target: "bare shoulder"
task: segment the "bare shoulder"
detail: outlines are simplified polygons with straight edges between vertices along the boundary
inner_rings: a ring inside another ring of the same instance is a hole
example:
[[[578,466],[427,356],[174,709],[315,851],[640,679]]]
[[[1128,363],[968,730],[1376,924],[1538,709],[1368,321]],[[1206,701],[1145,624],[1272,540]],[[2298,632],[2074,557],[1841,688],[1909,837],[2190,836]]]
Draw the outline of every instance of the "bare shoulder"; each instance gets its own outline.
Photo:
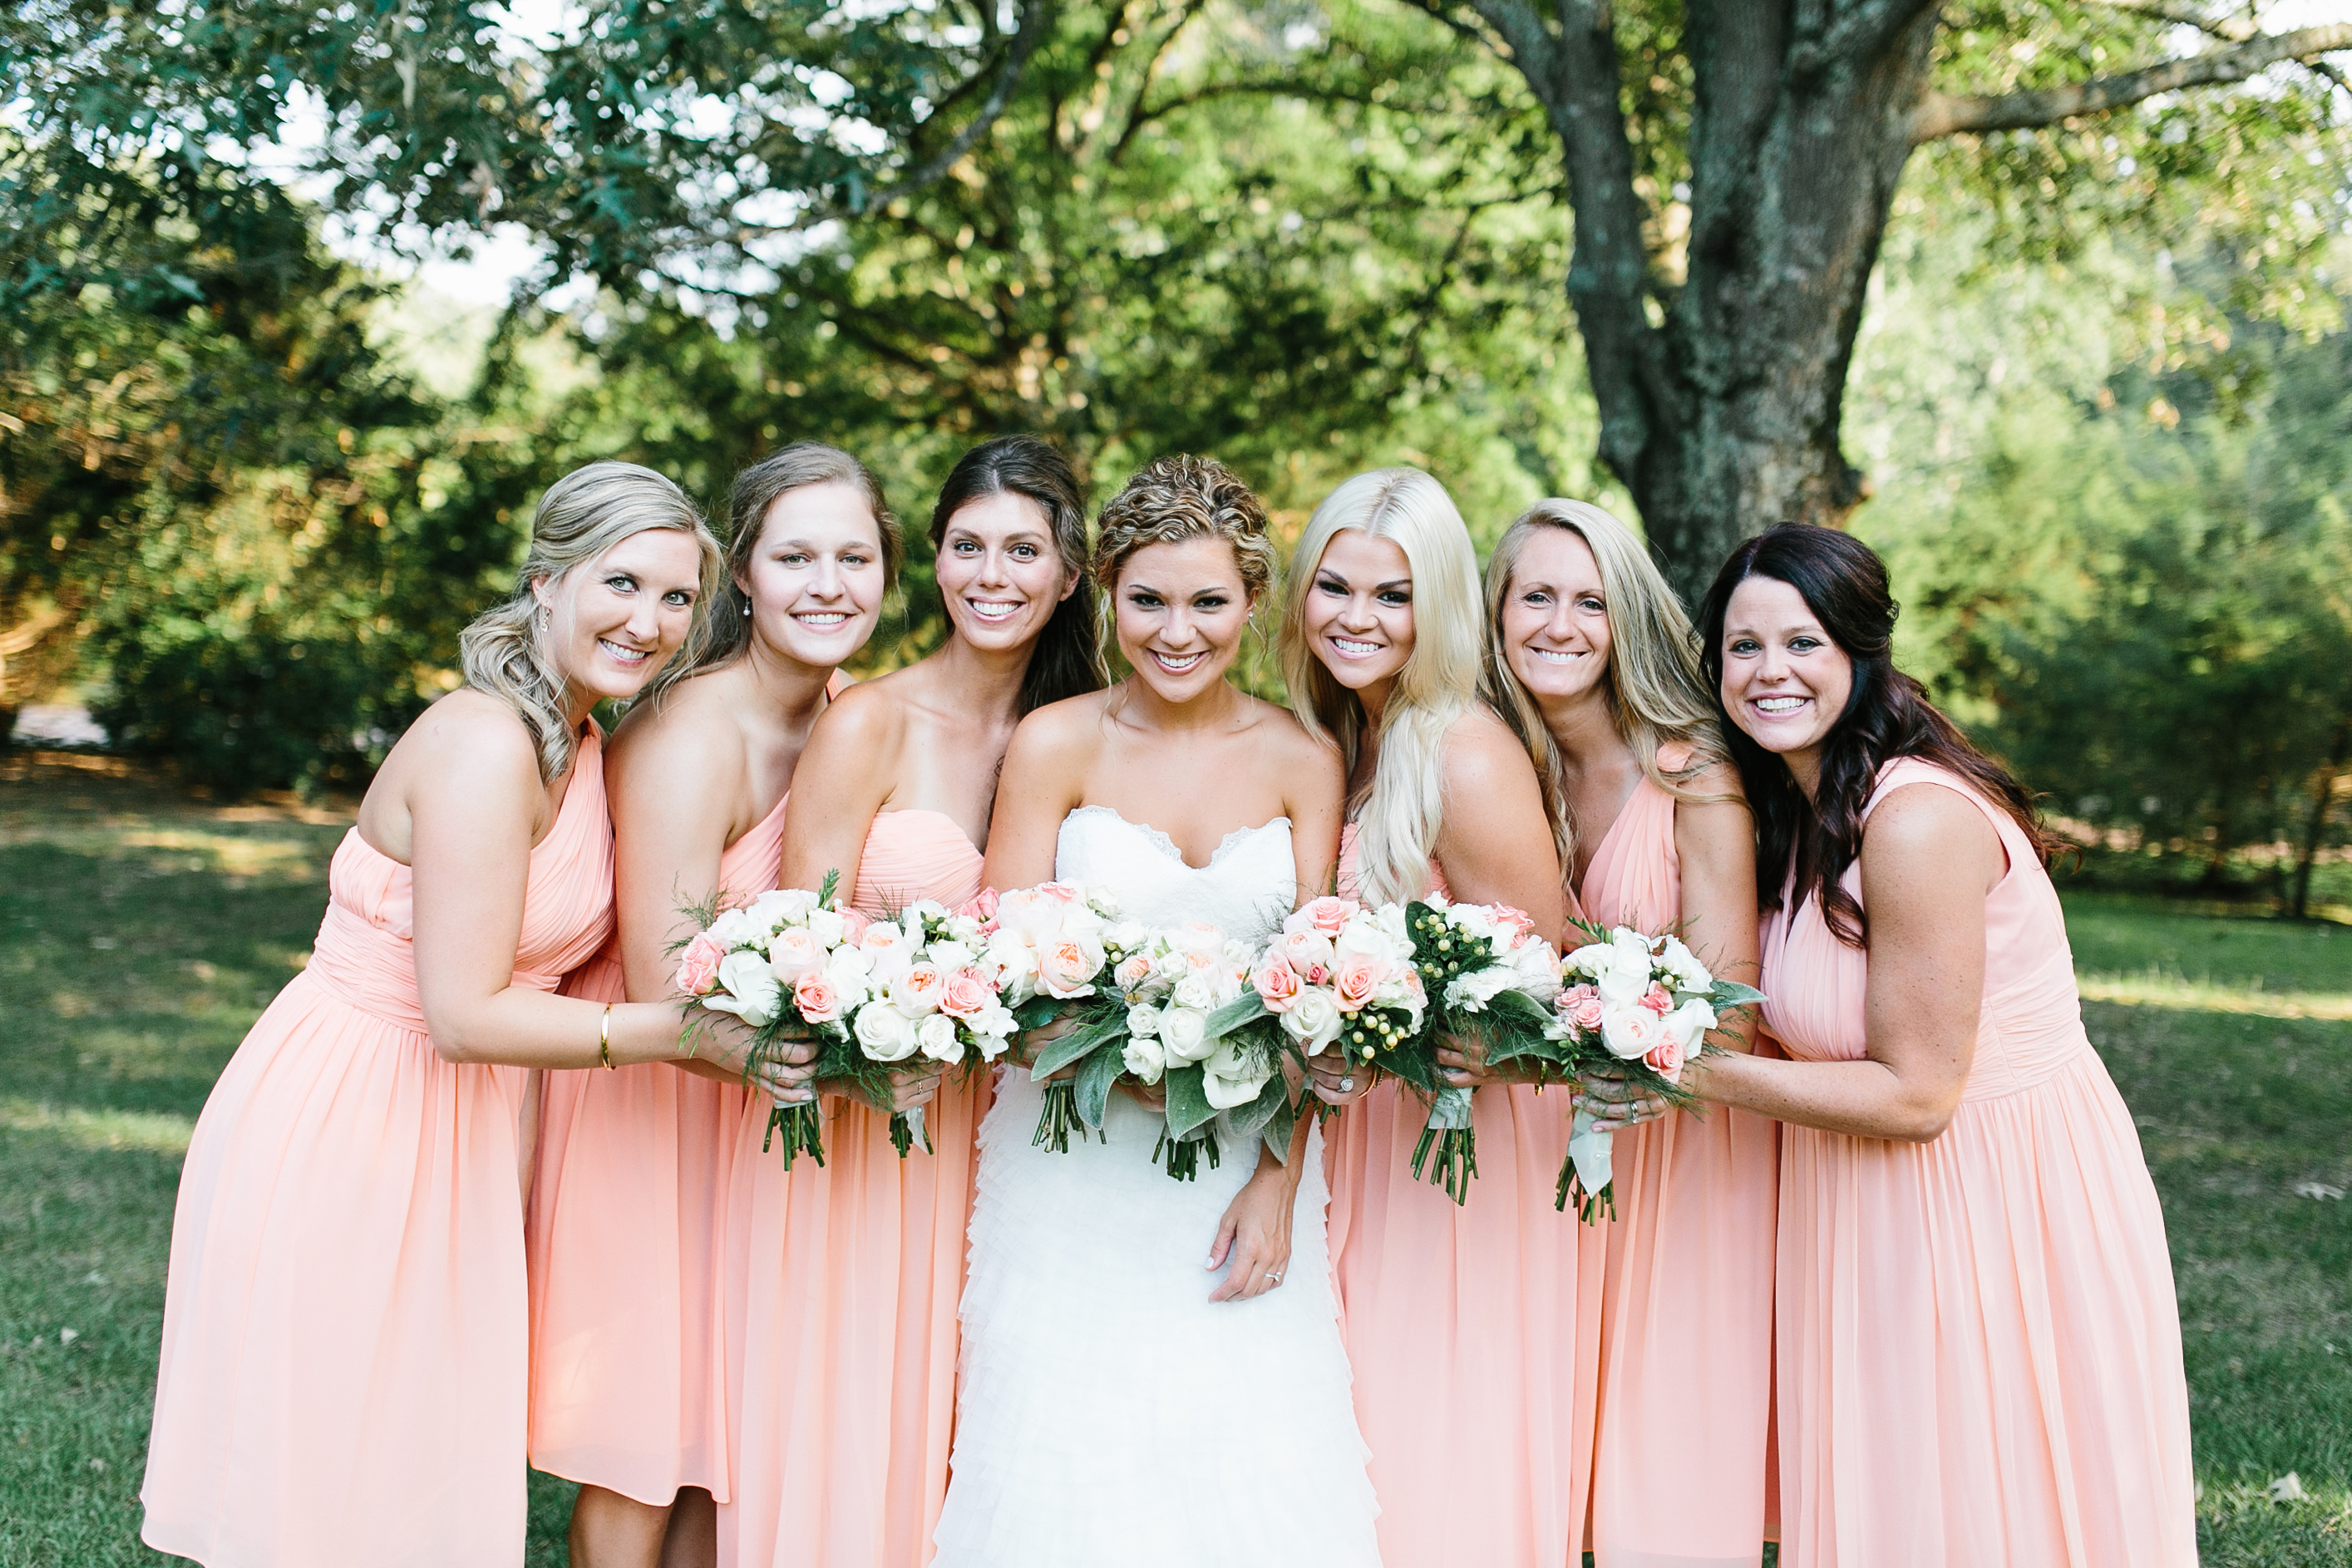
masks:
[[[424,777],[499,777],[510,773],[528,776],[536,785],[539,767],[538,747],[520,714],[504,700],[471,688],[461,688],[434,701],[404,735],[394,750],[401,773]]]
[[[906,729],[906,710],[901,695],[894,684],[905,670],[871,681],[856,683],[841,690],[825,707],[810,731],[808,746],[813,752],[822,745],[833,754],[866,758],[894,757]]]
[[[1744,810],[1746,803],[1743,783],[1735,767],[1724,761],[1709,764],[1694,773],[1676,781],[1679,787],[1694,795],[1728,796]],[[1661,763],[1665,761],[1662,751]]]
[[[726,672],[722,669],[685,681],[656,700],[635,705],[617,726],[607,750],[607,768],[620,776],[643,770],[664,774],[685,769],[707,777],[722,769],[741,769],[748,743],[728,697]]]
[[[1920,781],[1894,788],[1872,809],[1864,826],[1862,848],[1864,874],[1892,872],[1906,879],[1951,879],[1971,866],[1990,868],[1996,877],[2006,865],[2006,851],[1982,808],[1951,786]]]
[[[1098,691],[1079,694],[1035,710],[1020,721],[1006,755],[1003,771],[1009,775],[1017,764],[1028,770],[1046,769],[1055,771],[1082,768],[1102,747],[1104,733],[1104,716],[1110,693]]]
[[[1344,767],[1337,744],[1327,737],[1312,734],[1288,708],[1252,697],[1254,721],[1261,726],[1283,767],[1307,769],[1328,773],[1336,780],[1341,776]]]
[[[1522,743],[1505,722],[1482,704],[1475,704],[1450,727],[1442,744],[1442,764],[1444,784],[1449,792],[1486,788],[1533,779],[1533,765]]]

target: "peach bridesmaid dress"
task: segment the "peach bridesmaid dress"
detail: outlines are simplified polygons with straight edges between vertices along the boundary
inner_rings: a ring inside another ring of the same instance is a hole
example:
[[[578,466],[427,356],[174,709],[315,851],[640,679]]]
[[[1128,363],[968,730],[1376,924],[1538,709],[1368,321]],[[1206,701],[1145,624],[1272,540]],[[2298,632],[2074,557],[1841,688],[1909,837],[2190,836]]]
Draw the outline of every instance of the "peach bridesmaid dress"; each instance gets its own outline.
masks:
[[[520,1565],[524,1549],[528,1316],[517,1138],[527,1069],[445,1062],[425,1032],[415,968],[411,870],[368,846],[352,828],[332,857],[329,904],[310,960],[251,1030],[212,1091],[194,1133],[177,1198],[153,1427],[142,1494],[147,1544],[218,1568],[415,1568],[419,1564]],[[513,984],[548,990],[595,952],[612,929],[613,858],[598,739],[584,739],[555,825],[532,852]]]
[[[748,1102],[735,1134],[727,1248],[730,1268],[743,1272],[730,1292],[744,1308],[729,1331],[730,1394],[738,1400],[733,1496],[719,1511],[720,1568],[913,1568],[931,1558],[931,1536],[944,1499],[952,1428],[966,1228],[972,1198],[976,1129],[988,1100],[988,1074],[949,1079],[925,1115],[933,1152],[899,1157],[887,1136],[888,1117],[864,1106],[829,1101],[824,1167],[803,1154],[787,1176],[780,1154],[761,1150],[769,1107]],[[908,809],[877,816],[865,845],[853,903],[876,917],[925,897],[955,908],[978,893],[983,857],[950,816]]]
[[[1767,1524],[1767,1477],[1772,1363],[1772,1299],[1779,1152],[1776,1123],[1767,1118],[1718,1107],[1676,1114],[1616,1133],[1612,1147],[1615,1207],[1601,1290],[1599,1422],[1592,1487],[1591,1545],[1597,1568],[1740,1568],[1759,1563]],[[1577,900],[1591,920],[1658,934],[1683,918],[1674,797],[1644,775],[1597,847]]]
[[[1947,786],[1976,804],[2000,834],[2011,868],[1988,897],[1984,1007],[1962,1103],[1944,1133],[1925,1144],[1783,1128],[1778,1273],[1778,1384],[1783,1563],[1790,1568],[1969,1568],[1994,1563],[2049,1568],[2189,1568],[2196,1560],[2189,1413],[2174,1290],[2161,1211],[2129,1113],[2084,1032],[2062,910],[2050,879],[2015,824],[1950,771],[1911,757],[1883,768],[1868,807],[1905,784]],[[1790,1057],[1858,1060],[1865,1054],[1866,952],[1838,941],[1811,900],[1769,922],[1763,949],[1766,1023]],[[1859,867],[1843,883],[1860,899]]]
[[[527,1237],[531,1293],[530,1464],[538,1469],[666,1507],[682,1487],[698,1487],[726,1501],[732,1475],[724,1358],[728,1317],[722,1239],[738,1129],[748,1110],[748,1089],[658,1064],[548,1073]],[[786,798],[722,853],[718,874],[721,896],[741,901],[777,884]],[[564,994],[615,1003],[626,999],[617,934],[563,985]],[[836,671],[828,697],[851,683]]]
[[[1583,1548],[1594,1438],[1602,1277],[1609,1226],[1581,1225],[1552,1205],[1571,1121],[1567,1093],[1518,1085],[1482,1089],[1472,1099],[1479,1174],[1459,1207],[1439,1186],[1412,1177],[1408,1158],[1427,1120],[1427,1107],[1402,1085],[1390,1080],[1343,1110],[1328,1123],[1329,1247],[1362,1436],[1370,1448],[1381,1558],[1395,1568],[1547,1568],[1576,1563]],[[1344,830],[1339,886],[1352,897],[1356,888],[1356,827]],[[1442,869],[1431,864],[1431,887],[1445,891]]]

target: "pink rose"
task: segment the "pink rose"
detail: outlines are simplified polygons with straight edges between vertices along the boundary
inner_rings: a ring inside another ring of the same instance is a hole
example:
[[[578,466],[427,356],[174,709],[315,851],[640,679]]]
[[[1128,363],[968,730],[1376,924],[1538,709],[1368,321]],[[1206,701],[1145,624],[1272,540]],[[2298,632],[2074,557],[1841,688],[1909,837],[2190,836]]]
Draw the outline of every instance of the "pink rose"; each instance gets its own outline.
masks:
[[[1312,930],[1301,930],[1284,933],[1274,942],[1274,952],[1301,974],[1319,984],[1328,972],[1334,952],[1330,938]]]
[[[835,987],[820,968],[801,973],[793,983],[793,1003],[801,1017],[811,1025],[837,1022],[841,1014],[840,999]]]
[[[1556,1002],[1557,1008],[1577,1030],[1587,1033],[1599,1030],[1605,1016],[1605,1009],[1597,989],[1590,984],[1579,984],[1561,993]]]
[[[1268,1011],[1278,1015],[1286,1013],[1296,1006],[1302,990],[1302,984],[1298,973],[1278,956],[1253,973],[1252,984]]]
[[[803,972],[824,966],[828,953],[805,927],[786,927],[772,939],[768,951],[772,967],[780,984],[792,984]]]
[[[969,1020],[978,1017],[996,998],[996,989],[978,968],[966,965],[947,977],[940,995],[939,1011],[957,1018]]]
[[[1639,999],[1638,1005],[1663,1016],[1674,1009],[1672,995],[1661,985],[1654,982],[1649,988]]]
[[[862,946],[863,939],[871,923],[867,917],[855,909],[845,909],[838,911],[844,923],[843,944],[853,947]]]
[[[1683,1047],[1670,1032],[1644,1055],[1645,1063],[1670,1082],[1677,1082],[1684,1061]]]
[[[1123,991],[1133,991],[1140,987],[1150,976],[1153,967],[1152,960],[1144,952],[1131,953],[1120,962],[1114,971],[1114,983]]]
[[[1315,899],[1301,908],[1298,913],[1303,916],[1311,929],[1328,937],[1336,935],[1360,906],[1353,900],[1327,895]]]
[[[1536,934],[1535,921],[1527,912],[1510,906],[1498,904],[1490,907],[1496,923],[1510,933],[1507,947],[1516,948],[1523,944]]]
[[[1097,961],[1083,942],[1072,938],[1060,938],[1046,944],[1038,954],[1039,981],[1051,995],[1064,999],[1083,994],[1092,979]]]
[[[995,920],[999,895],[994,888],[982,888],[976,895],[955,911],[956,915],[986,924]]]
[[[1340,956],[1334,973],[1333,985],[1336,1000],[1342,1012],[1357,1012],[1370,1004],[1376,990],[1386,975],[1387,964],[1368,954],[1349,953]]]
[[[699,995],[708,994],[715,987],[718,965],[726,952],[706,931],[696,935],[682,952],[677,980],[677,988],[686,994]]]
[[[1075,886],[1055,881],[1040,884],[1034,889],[1037,894],[1055,903],[1066,904],[1076,901],[1080,896],[1080,889]]]

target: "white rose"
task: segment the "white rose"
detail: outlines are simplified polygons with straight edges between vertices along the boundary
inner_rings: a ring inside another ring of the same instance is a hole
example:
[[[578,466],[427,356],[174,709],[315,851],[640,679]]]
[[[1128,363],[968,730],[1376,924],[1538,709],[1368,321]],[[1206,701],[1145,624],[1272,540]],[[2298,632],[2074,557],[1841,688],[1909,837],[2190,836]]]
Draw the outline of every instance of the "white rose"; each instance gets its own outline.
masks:
[[[1162,946],[1152,954],[1152,979],[1161,984],[1171,986],[1192,972],[1185,954],[1175,949]]]
[[[706,1008],[737,1015],[754,1028],[772,1022],[783,1007],[783,989],[763,954],[752,950],[738,950],[728,952],[718,964],[716,978],[719,990],[701,999]]]
[[[739,909],[719,913],[708,929],[708,934],[713,942],[723,949],[730,949],[748,945],[755,942],[764,942],[767,932],[743,910]]]
[[[987,967],[993,969],[1001,989],[1015,993],[1013,1000],[1025,1000],[1034,994],[1035,952],[1027,941],[1015,931],[1001,930],[990,938],[983,952]]]
[[[976,950],[969,944],[954,941],[944,941],[932,944],[928,951],[929,961],[944,973],[950,973],[974,963],[978,956]]]
[[[1666,1037],[1663,1019],[1651,1009],[1637,1005],[1611,1008],[1604,1016],[1601,1032],[1604,1044],[1612,1055],[1626,1061],[1642,1058]]]
[[[1713,984],[1713,977],[1705,966],[1678,938],[1670,935],[1664,938],[1657,963],[1674,976],[1674,990],[1706,994]]]
[[[805,889],[785,889],[761,893],[750,905],[747,913],[754,923],[769,930],[786,923],[796,923],[817,905],[814,895]]]
[[[1010,1010],[1000,1005],[992,1005],[968,1023],[968,1026],[977,1039],[977,1047],[984,1060],[993,1062],[1005,1049],[1011,1037],[1018,1028],[1017,1020]]]
[[[1171,1061],[1189,1062],[1201,1060],[1212,1048],[1204,1040],[1206,1016],[1203,1012],[1171,1005],[1161,1013],[1159,1037]]]
[[[950,940],[964,944],[976,952],[984,940],[981,933],[981,921],[965,915],[953,915],[945,923],[945,933]]]
[[[1412,949],[1410,941],[1370,922],[1349,922],[1332,942],[1336,963],[1351,955],[1367,956],[1384,965],[1398,965],[1410,958]]]
[[[845,921],[839,912],[819,908],[809,910],[805,921],[807,928],[819,945],[828,949],[838,946],[845,934]]]
[[[1171,994],[1171,1005],[1205,1013],[1216,1005],[1214,983],[1211,978],[1196,971],[1187,973],[1175,982]]]
[[[1594,982],[1604,1003],[1613,1009],[1628,1006],[1647,993],[1651,981],[1651,966],[1647,953],[1628,954],[1621,946],[1613,949],[1603,968],[1597,973]]]
[[[1272,1074],[1236,1040],[1228,1037],[1203,1063],[1203,1093],[1210,1105],[1218,1110],[1230,1110],[1254,1102]]]
[[[1131,921],[1118,921],[1106,925],[1100,936],[1107,947],[1123,952],[1130,952],[1144,945],[1150,934],[1145,926]]]
[[[1122,1061],[1127,1071],[1146,1084],[1157,1083],[1163,1074],[1167,1064],[1166,1053],[1160,1041],[1148,1037],[1131,1037],[1122,1048]]]
[[[864,1054],[871,1060],[887,1063],[899,1061],[913,1054],[918,1046],[914,1021],[885,1001],[874,1001],[856,1012],[852,1031]]]
[[[1161,1019],[1161,1009],[1147,1005],[1137,1005],[1129,1008],[1127,1016],[1127,1027],[1130,1037],[1146,1037],[1156,1036],[1159,1032]]]
[[[1717,1025],[1717,1016],[1711,1005],[1704,999],[1695,998],[1683,1004],[1664,1017],[1664,1029],[1679,1045],[1683,1055],[1686,1058],[1696,1053],[1706,1034]]]
[[[1385,904],[1370,913],[1370,923],[1384,933],[1403,952],[1411,952],[1411,936],[1407,922],[1406,906],[1401,903]],[[1352,919],[1343,930],[1354,928],[1359,922]],[[1443,899],[1432,899],[1433,902],[1442,909],[1444,902]]]
[[[921,1019],[915,1030],[917,1043],[923,1055],[944,1064],[952,1064],[961,1058],[962,1051],[954,1019],[946,1015],[934,1012]]]
[[[901,910],[902,918],[911,923],[946,922],[952,913],[944,904],[933,900],[917,900]]]
[[[1576,973],[1595,980],[1607,972],[1613,959],[1614,950],[1611,943],[1600,942],[1580,945],[1570,951],[1563,961],[1563,965]]]
[[[1513,986],[1517,976],[1507,964],[1497,963],[1458,975],[1446,984],[1444,994],[1447,1005],[1472,1013],[1482,1012],[1496,994]]]
[[[1329,991],[1320,987],[1303,988],[1291,1010],[1279,1016],[1283,1030],[1300,1044],[1304,1054],[1314,1057],[1337,1038],[1342,1025],[1341,1015]]]
[[[1491,942],[1500,947],[1507,943],[1509,936],[1486,905],[1454,905],[1448,912],[1457,934]]]
[[[1548,942],[1536,939],[1523,943],[1506,954],[1506,962],[1513,971],[1515,987],[1525,991],[1548,1005],[1560,988],[1557,955]]]

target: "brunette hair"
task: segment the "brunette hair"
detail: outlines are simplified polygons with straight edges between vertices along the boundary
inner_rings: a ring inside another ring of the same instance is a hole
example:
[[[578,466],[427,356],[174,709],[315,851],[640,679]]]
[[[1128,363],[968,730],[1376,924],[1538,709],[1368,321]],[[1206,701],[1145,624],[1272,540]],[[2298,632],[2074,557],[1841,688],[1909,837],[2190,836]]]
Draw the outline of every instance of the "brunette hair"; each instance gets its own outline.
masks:
[[[672,687],[697,675],[730,665],[743,656],[751,640],[751,600],[742,584],[749,575],[771,510],[780,499],[796,489],[830,483],[846,486],[861,493],[875,521],[881,552],[886,593],[897,585],[905,551],[900,521],[888,509],[879,483],[865,465],[850,454],[819,442],[793,442],[740,473],[733,483],[730,502],[730,530],[724,558],[724,576],[709,615],[698,621],[699,635],[652,680],[639,700],[658,701]]]
[[[1277,566],[1263,506],[1248,486],[1215,459],[1179,453],[1159,458],[1133,475],[1100,512],[1091,569],[1096,584],[1108,593],[1115,588],[1118,572],[1134,554],[1147,546],[1201,538],[1218,538],[1231,546],[1246,593],[1261,598],[1275,583]]]
[[[1701,662],[1732,760],[1739,772],[1759,827],[1757,872],[1759,904],[1768,911],[1782,907],[1784,887],[1792,885],[1799,906],[1808,896],[1818,901],[1830,929],[1849,946],[1864,944],[1867,916],[1840,879],[1861,853],[1865,807],[1886,763],[1914,755],[1952,771],[2016,822],[2045,868],[2063,846],[2036,822],[2032,795],[2003,766],[1977,749],[1929,700],[1921,683],[1894,668],[1891,642],[1898,612],[1883,560],[1866,545],[1838,530],[1785,522],[1737,547],[1719,572],[1700,607]],[[1791,585],[1853,666],[1853,682],[1846,706],[1822,742],[1821,774],[1814,799],[1809,802],[1787,766],[1735,724],[1722,701],[1724,630],[1729,598],[1749,576],[1766,576]]]
[[[950,520],[965,505],[998,493],[1017,493],[1039,506],[1046,515],[1063,568],[1082,576],[1077,588],[1057,605],[1031,655],[1019,696],[1018,711],[1023,714],[1063,699],[1102,689],[1109,683],[1108,667],[1101,647],[1095,599],[1084,578],[1090,554],[1082,489],[1068,458],[1035,436],[1017,435],[992,438],[963,455],[944,482],[932,513],[929,535],[935,551],[941,546]]]

